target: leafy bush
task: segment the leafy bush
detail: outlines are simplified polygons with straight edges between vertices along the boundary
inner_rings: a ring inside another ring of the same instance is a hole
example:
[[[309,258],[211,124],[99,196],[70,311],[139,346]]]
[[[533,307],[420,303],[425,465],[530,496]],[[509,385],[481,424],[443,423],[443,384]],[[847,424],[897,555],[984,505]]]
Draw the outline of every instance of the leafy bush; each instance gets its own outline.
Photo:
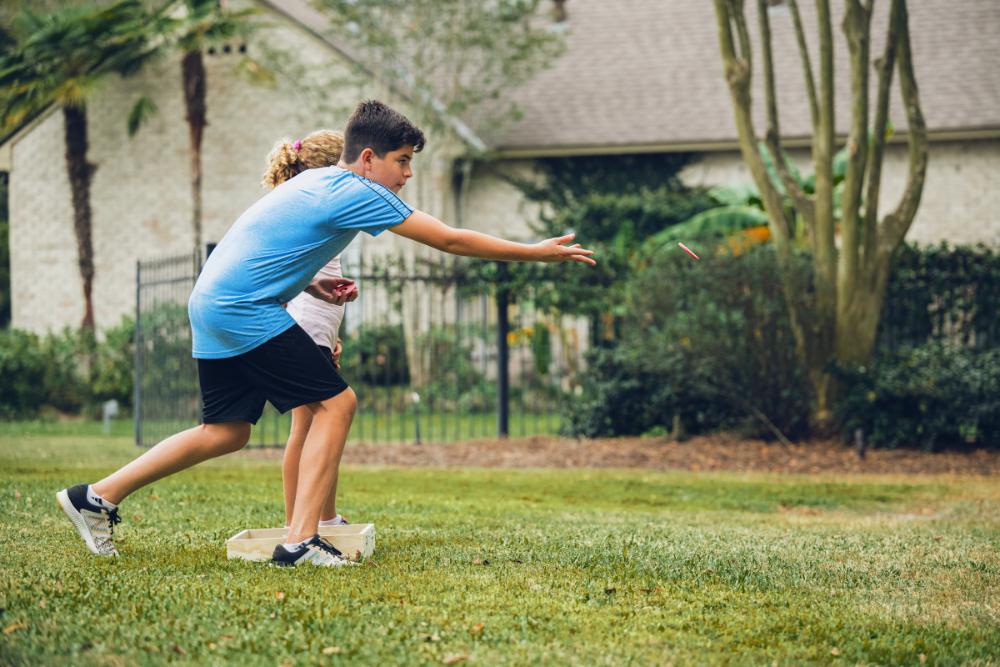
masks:
[[[100,403],[114,398],[127,410],[132,404],[133,373],[132,340],[134,327],[130,318],[124,318],[118,326],[105,332],[104,340],[98,342],[90,332],[67,329],[44,337],[18,330],[0,331],[0,393],[4,397],[0,407],[0,417],[7,419],[35,417],[44,406],[66,413],[88,412],[99,415]]]
[[[48,360],[42,350],[38,336],[18,330],[1,330],[0,335],[0,395],[4,396],[0,404],[0,418],[7,419],[35,416],[47,397],[45,379]]]
[[[99,403],[114,399],[124,408],[131,408],[134,396],[134,346],[135,324],[134,319],[125,316],[117,326],[105,331],[103,342],[96,346],[91,373],[90,386],[93,400]]]
[[[478,412],[492,408],[496,402],[496,383],[488,381],[473,360],[472,340],[478,326],[443,325],[432,327],[429,331],[419,336],[415,342],[416,348],[428,361],[428,367],[433,368],[429,383],[420,388],[420,392],[430,405],[438,409],[455,410],[466,412]]]
[[[951,247],[942,244],[926,247],[903,245],[895,259],[887,290],[879,333],[879,346],[884,349],[903,346],[919,346],[933,340],[985,349],[1000,346],[1000,265],[1000,251],[983,245]]]
[[[163,301],[152,305],[141,314],[138,339],[139,345],[137,357],[141,372],[141,418],[150,422],[187,421],[199,418],[200,398],[197,367],[191,353],[191,335],[186,304],[173,301]]]
[[[594,348],[587,354],[588,370],[584,375],[580,394],[568,400],[565,410],[566,418],[564,429],[567,435],[582,437],[607,437],[637,435],[670,428],[675,414],[690,433],[708,430],[729,421],[730,413],[716,401],[714,395],[687,381],[686,365],[682,355],[674,353],[652,365],[640,351],[624,342],[616,348]]]
[[[919,447],[928,450],[975,445],[1000,449],[1000,349],[982,351],[937,343],[930,344],[880,356],[870,367],[843,373],[844,391],[838,410],[841,422],[848,435],[861,428],[869,445],[881,447]]]
[[[353,335],[343,338],[342,368],[345,375],[352,383],[376,386],[392,386],[408,384],[410,380],[403,327],[399,325],[369,325]]]
[[[594,353],[580,400],[571,409],[570,430],[578,435],[642,433],[654,428],[671,428],[676,415],[687,431],[698,432],[724,427],[745,429],[756,434],[775,435],[778,430],[791,438],[806,432],[809,410],[809,392],[797,357],[772,249],[761,246],[741,256],[707,254],[697,265],[678,253],[660,253],[627,284],[624,301],[628,313],[620,342],[611,353]],[[808,275],[806,262],[800,263],[804,286],[801,298],[808,298]]]
[[[539,305],[555,307],[563,313],[587,316],[596,322],[601,316],[616,319],[624,315],[618,296],[619,286],[628,279],[645,244],[650,237],[713,206],[715,202],[704,189],[685,187],[679,174],[693,156],[689,154],[643,154],[615,156],[544,158],[536,161],[535,178],[510,180],[528,200],[540,204],[540,218],[532,228],[539,236],[550,237],[564,234],[573,229],[600,258],[599,265],[588,270],[586,280],[567,280],[565,267],[516,264],[509,267],[516,293],[519,273],[540,277],[523,280],[538,287],[534,297]]]

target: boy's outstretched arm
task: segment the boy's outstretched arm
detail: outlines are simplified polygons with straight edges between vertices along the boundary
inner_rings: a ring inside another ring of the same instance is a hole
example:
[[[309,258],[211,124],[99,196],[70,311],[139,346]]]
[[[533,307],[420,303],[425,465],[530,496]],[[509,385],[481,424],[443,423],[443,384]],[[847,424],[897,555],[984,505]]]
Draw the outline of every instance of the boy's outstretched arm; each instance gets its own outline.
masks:
[[[575,261],[595,266],[596,262],[591,256],[593,251],[581,248],[579,244],[563,245],[573,240],[574,234],[549,239],[533,244],[519,243],[505,240],[486,234],[467,229],[458,229],[449,226],[431,215],[416,210],[401,223],[389,229],[394,233],[451,254],[496,260],[547,262]]]

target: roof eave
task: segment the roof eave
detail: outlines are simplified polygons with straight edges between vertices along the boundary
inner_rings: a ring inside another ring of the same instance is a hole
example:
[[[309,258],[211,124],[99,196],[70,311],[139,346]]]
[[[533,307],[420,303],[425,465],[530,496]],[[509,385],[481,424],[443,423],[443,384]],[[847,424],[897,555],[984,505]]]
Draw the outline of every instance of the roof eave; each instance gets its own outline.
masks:
[[[702,140],[650,143],[534,146],[500,146],[492,152],[495,157],[504,159],[583,156],[625,154],[699,152],[697,153],[739,151],[740,147],[736,138],[726,140]],[[960,129],[932,130],[928,132],[928,139],[933,142],[986,140],[1000,139],[1000,126]],[[812,139],[806,136],[782,138],[782,145],[787,148],[810,148]],[[890,144],[906,143],[907,132],[898,132],[890,140]],[[840,142],[846,141],[846,134],[836,138]]]

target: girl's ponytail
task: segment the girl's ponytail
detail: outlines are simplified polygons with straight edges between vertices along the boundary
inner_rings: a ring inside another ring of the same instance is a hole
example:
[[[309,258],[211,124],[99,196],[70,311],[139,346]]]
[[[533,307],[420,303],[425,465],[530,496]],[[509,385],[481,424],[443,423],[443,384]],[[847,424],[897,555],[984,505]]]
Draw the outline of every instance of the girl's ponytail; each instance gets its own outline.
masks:
[[[267,159],[267,167],[262,180],[263,187],[271,189],[292,178],[306,169],[326,167],[335,165],[339,162],[344,143],[343,133],[331,130],[318,130],[297,141],[282,140],[275,144]]]

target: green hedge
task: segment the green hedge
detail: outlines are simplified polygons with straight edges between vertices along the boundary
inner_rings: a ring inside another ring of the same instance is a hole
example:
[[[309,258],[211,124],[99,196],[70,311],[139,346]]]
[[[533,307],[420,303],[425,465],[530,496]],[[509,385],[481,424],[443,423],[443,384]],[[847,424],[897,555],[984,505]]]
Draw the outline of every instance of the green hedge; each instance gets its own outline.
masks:
[[[133,393],[133,344],[134,322],[125,317],[119,325],[104,332],[103,339],[99,343],[91,333],[67,329],[60,333],[41,336],[18,330],[0,330],[0,393],[3,397],[0,407],[0,418],[7,419],[33,418],[46,408],[66,413],[98,415],[103,401],[114,399],[126,410],[131,408]]]
[[[928,450],[973,446],[1000,448],[1000,348],[983,351],[935,342],[880,356],[870,367],[843,374],[844,392],[839,407],[840,420],[847,436],[857,429],[862,429],[868,444],[879,447],[918,447]]]
[[[886,299],[879,334],[879,347],[883,349],[919,346],[935,341],[981,349],[990,349],[1000,346],[1000,264],[1000,251],[983,245],[953,247],[942,244],[933,246],[920,247],[908,245],[902,247],[895,258],[892,276],[887,287]]]

